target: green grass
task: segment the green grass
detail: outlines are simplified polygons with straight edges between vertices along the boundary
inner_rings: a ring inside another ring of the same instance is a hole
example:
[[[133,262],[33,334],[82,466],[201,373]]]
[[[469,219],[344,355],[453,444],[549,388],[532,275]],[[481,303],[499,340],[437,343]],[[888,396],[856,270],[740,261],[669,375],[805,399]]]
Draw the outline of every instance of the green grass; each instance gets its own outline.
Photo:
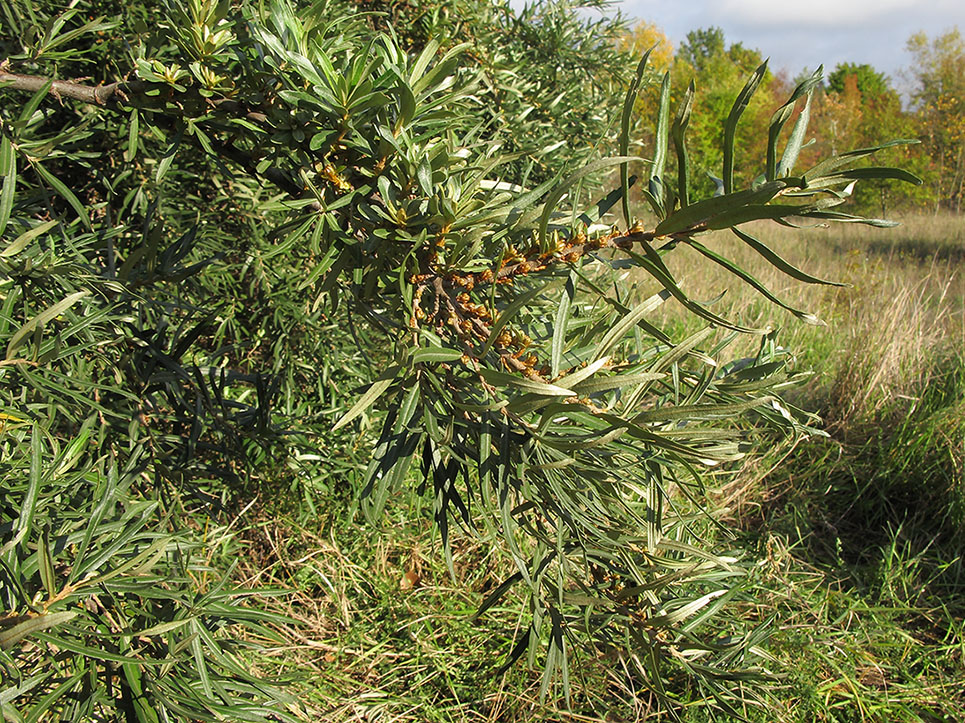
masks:
[[[780,342],[797,352],[797,367],[816,373],[793,397],[795,403],[822,416],[829,436],[766,450],[740,469],[719,477],[719,518],[733,534],[731,541],[759,561],[740,612],[748,627],[773,618],[767,650],[773,658],[763,703],[743,711],[749,719],[764,721],[952,721],[965,719],[965,568],[962,561],[965,518],[965,287],[957,271],[965,243],[958,219],[908,219],[901,228],[885,231],[862,228],[761,231],[764,239],[809,273],[850,283],[850,288],[806,287],[779,276],[729,238],[712,236],[704,243],[740,261],[793,305],[816,312],[829,326],[805,326],[702,264],[689,264],[685,254],[674,260],[687,289],[706,299],[733,287],[715,309],[744,321],[781,327]],[[316,514],[306,514],[303,494],[265,495],[242,520],[249,553],[244,565],[248,583],[284,588],[288,594],[275,602],[297,622],[283,631],[291,644],[274,651],[280,671],[303,671],[296,688],[317,721],[634,721],[667,719],[616,661],[603,656],[581,660],[575,668],[581,679],[570,711],[559,701],[539,702],[540,674],[521,661],[505,672],[499,671],[518,624],[511,606],[492,610],[477,621],[471,616],[487,593],[513,570],[490,554],[485,543],[463,535],[455,547],[455,579],[447,572],[429,511],[413,500],[397,500],[378,528],[350,519],[352,479],[326,475],[321,467],[305,480]],[[713,720],[697,691],[671,680],[685,721]],[[684,325],[670,310],[664,323]]]
[[[742,541],[763,559],[756,591],[760,615],[777,614],[778,628],[769,645],[787,676],[773,697],[774,709],[763,719],[797,721],[932,721],[965,719],[965,573],[962,558],[965,451],[965,338],[963,331],[963,284],[955,265],[964,246],[960,223],[911,220],[881,239],[872,232],[833,235],[818,230],[807,233],[798,253],[817,256],[809,267],[830,276],[837,264],[852,287],[820,295],[817,311],[830,325],[819,330],[792,329],[792,348],[800,349],[801,365],[815,369],[817,376],[798,394],[798,403],[823,415],[829,437],[770,453],[738,474],[722,494]],[[913,235],[921,234],[921,247],[934,252],[907,253]],[[863,247],[862,238],[876,240]]]
[[[278,607],[295,621],[283,630],[293,645],[275,651],[280,672],[300,671],[302,678],[297,688],[313,720],[338,721],[396,720],[401,721],[468,721],[599,720],[594,711],[624,708],[627,715],[646,703],[627,695],[619,675],[608,675],[600,661],[590,660],[582,671],[587,680],[568,711],[539,701],[540,672],[520,664],[498,671],[517,633],[517,612],[509,607],[494,607],[481,621],[472,618],[486,594],[513,572],[505,561],[495,557],[488,546],[463,539],[454,549],[455,579],[447,571],[430,518],[399,506],[377,530],[333,518],[315,530],[276,514],[263,514],[246,528],[249,543],[248,582],[289,590]]]

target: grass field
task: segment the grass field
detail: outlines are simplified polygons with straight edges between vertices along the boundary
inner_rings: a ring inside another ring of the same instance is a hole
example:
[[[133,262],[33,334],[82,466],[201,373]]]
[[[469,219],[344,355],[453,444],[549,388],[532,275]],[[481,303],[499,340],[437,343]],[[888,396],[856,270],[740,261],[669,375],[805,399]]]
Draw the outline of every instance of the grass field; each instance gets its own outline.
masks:
[[[899,228],[883,230],[857,226],[792,231],[774,226],[758,228],[759,237],[810,274],[849,283],[845,288],[808,286],[783,277],[731,237],[711,235],[702,242],[740,262],[789,304],[816,313],[828,326],[806,326],[704,262],[696,263],[682,250],[674,260],[681,282],[699,299],[730,289],[714,309],[747,322],[782,328],[778,340],[796,353],[796,367],[815,371],[809,382],[793,393],[793,403],[822,416],[827,435],[765,449],[742,467],[717,477],[718,517],[733,534],[730,543],[758,561],[740,613],[748,625],[770,621],[771,678],[760,703],[745,710],[748,718],[764,721],[965,721],[965,392],[965,223],[955,218],[909,217]],[[614,661],[581,660],[579,692],[570,711],[538,703],[539,673],[520,664],[501,674],[497,670],[519,622],[510,608],[494,610],[477,622],[471,616],[486,592],[507,575],[507,563],[488,556],[486,546],[464,539],[455,548],[455,580],[447,572],[427,511],[400,499],[377,530],[346,518],[353,497],[347,480],[328,479],[318,484],[310,514],[300,500],[260,499],[240,518],[248,553],[242,568],[248,582],[272,585],[286,593],[275,601],[297,621],[283,631],[289,643],[274,650],[280,671],[297,674],[296,689],[320,721],[626,721],[666,719]],[[680,683],[683,719],[709,720],[698,696]],[[675,323],[672,309],[663,322]]]
[[[908,218],[898,229],[870,230],[854,227],[771,234],[775,246],[812,274],[848,282],[852,287],[819,292],[796,285],[785,290],[792,303],[812,310],[829,325],[815,329],[789,322],[784,343],[799,352],[800,366],[817,372],[795,401],[823,417],[829,438],[809,440],[792,449],[771,451],[746,467],[722,491],[722,503],[745,545],[761,556],[758,615],[778,615],[771,647],[788,676],[770,701],[776,706],[763,719],[921,721],[965,719],[965,578],[961,556],[965,548],[965,282],[960,273],[965,244],[965,227],[956,219]],[[731,303],[753,317],[757,302],[747,292]],[[713,287],[713,279],[699,276],[693,282]]]

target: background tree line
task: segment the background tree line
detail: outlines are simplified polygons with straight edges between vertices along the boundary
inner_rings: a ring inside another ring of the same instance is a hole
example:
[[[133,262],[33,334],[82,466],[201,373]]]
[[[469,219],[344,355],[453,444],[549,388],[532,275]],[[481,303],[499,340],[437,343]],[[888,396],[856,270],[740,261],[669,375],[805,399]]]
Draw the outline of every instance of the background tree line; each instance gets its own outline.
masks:
[[[889,76],[868,64],[839,63],[816,88],[810,106],[809,147],[802,149],[802,157],[811,160],[875,144],[883,138],[919,139],[921,144],[897,146],[877,152],[868,163],[906,167],[925,181],[920,187],[888,180],[870,182],[855,190],[855,204],[864,211],[883,215],[897,211],[961,211],[965,166],[965,41],[957,27],[933,38],[917,32],[906,42],[912,65],[907,71],[908,95],[904,99]],[[731,99],[747,77],[764,61],[761,53],[738,42],[729,43],[720,27],[693,30],[676,50],[661,29],[653,23],[641,22],[620,40],[621,47],[642,51],[655,46],[653,71],[671,70],[677,80],[693,79],[698,90],[690,129],[691,145],[690,162],[707,189],[712,187],[722,163],[719,147],[720,128],[729,111]],[[766,128],[772,112],[806,74],[792,80],[786,73],[767,71],[759,91],[745,113],[742,127],[738,132],[739,146],[747,151],[736,159],[735,175],[748,181],[757,172],[753,163],[766,137]],[[638,103],[638,112],[652,114],[658,92],[655,84]],[[681,93],[686,83],[677,83]]]

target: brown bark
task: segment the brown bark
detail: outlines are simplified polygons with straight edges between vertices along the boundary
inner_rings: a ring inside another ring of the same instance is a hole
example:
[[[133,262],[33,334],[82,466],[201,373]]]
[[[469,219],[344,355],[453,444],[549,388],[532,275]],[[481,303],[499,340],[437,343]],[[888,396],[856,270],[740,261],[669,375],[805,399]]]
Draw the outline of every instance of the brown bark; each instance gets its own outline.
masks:
[[[39,76],[31,76],[4,72],[0,72],[0,84],[3,88],[35,93],[50,84],[49,92],[56,97],[65,98],[91,104],[103,106],[115,105],[119,96],[122,100],[129,94],[135,94],[145,85],[137,81],[133,82],[121,81],[105,85],[91,86],[69,81],[57,80]]]

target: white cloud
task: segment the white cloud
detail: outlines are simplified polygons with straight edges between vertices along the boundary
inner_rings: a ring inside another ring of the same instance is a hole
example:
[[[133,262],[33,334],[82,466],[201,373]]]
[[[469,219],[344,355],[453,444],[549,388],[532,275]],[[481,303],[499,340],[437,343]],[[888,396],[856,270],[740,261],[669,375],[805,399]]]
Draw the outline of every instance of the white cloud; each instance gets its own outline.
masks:
[[[685,38],[688,31],[713,26],[722,27],[728,42],[742,42],[770,57],[774,69],[786,68],[793,76],[805,67],[814,68],[822,62],[829,71],[839,62],[869,63],[898,80],[900,68],[911,61],[905,52],[905,41],[920,29],[934,36],[956,25],[965,33],[965,0],[784,0],[624,0],[617,5],[628,16],[655,22],[679,45]]]
[[[914,0],[810,0],[806,3],[798,2],[787,2],[779,3],[772,0],[724,0],[717,5],[714,15],[720,19],[743,27],[768,28],[779,27],[789,29],[793,27],[836,28],[846,25],[862,24],[877,25],[887,22],[892,22],[895,15],[910,11],[923,4]]]

